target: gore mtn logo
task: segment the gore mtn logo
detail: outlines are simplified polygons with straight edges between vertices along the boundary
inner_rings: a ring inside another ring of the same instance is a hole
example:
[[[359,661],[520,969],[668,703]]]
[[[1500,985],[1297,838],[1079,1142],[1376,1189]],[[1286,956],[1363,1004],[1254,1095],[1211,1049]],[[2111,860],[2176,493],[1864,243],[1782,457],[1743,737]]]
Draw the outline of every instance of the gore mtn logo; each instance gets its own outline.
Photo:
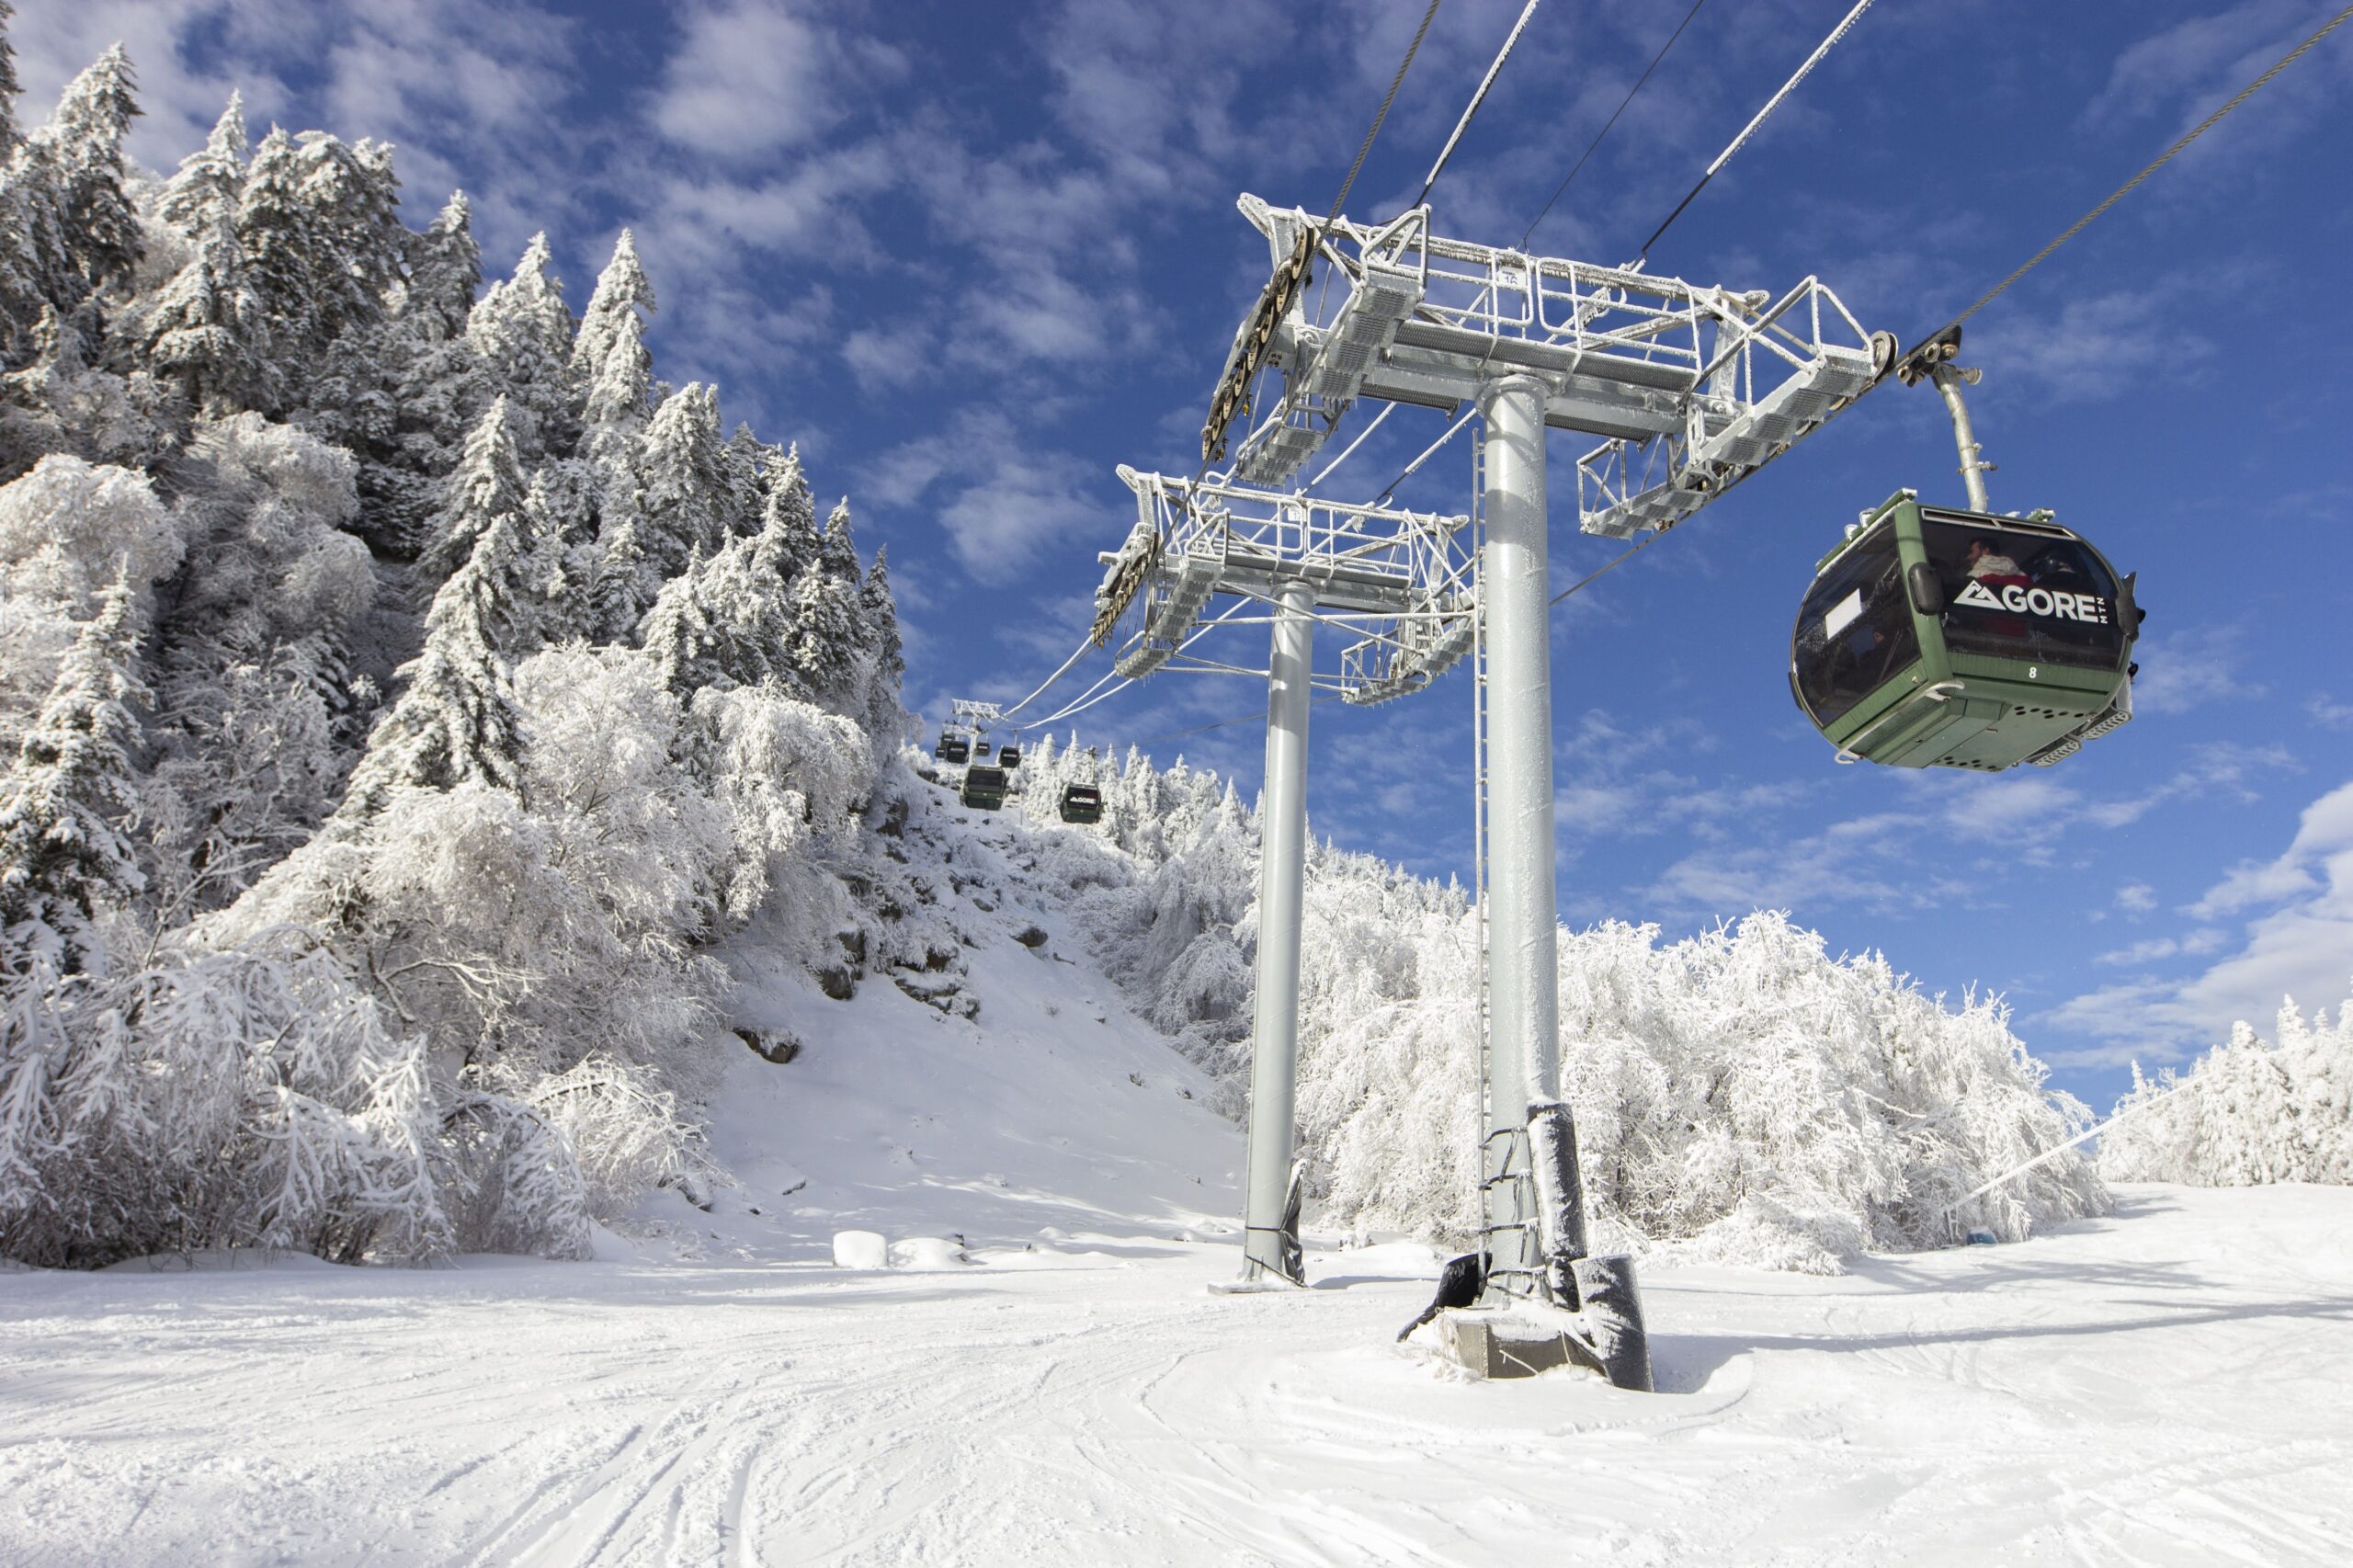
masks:
[[[2112,620],[2109,601],[2098,596],[2011,585],[1995,590],[1982,580],[1972,580],[1956,597],[1954,606],[2063,619],[2088,624],[2106,625]]]

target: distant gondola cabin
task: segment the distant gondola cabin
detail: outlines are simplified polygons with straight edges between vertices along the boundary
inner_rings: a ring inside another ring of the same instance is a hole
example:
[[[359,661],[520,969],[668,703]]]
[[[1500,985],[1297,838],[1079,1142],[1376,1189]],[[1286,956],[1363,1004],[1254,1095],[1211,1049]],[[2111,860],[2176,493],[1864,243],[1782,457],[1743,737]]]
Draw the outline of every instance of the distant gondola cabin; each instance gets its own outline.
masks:
[[[2024,762],[2048,767],[2130,720],[2132,651],[2141,619],[2131,577],[2121,578],[2087,541],[2042,513],[2015,518],[1921,506],[1908,491],[1881,506],[1820,564],[1793,631],[1790,675],[1797,703],[1845,760],[1995,772]]]

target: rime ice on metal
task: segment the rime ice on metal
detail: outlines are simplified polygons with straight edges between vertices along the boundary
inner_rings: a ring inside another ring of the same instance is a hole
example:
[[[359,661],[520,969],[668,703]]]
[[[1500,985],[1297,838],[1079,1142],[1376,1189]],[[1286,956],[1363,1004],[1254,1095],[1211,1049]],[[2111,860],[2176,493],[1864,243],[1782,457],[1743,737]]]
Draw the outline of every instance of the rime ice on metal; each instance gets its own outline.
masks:
[[[1586,532],[1620,537],[1671,526],[1809,434],[1862,393],[1892,363],[1893,342],[1869,335],[1829,289],[1809,277],[1779,295],[1702,286],[1620,267],[1537,256],[1432,235],[1427,206],[1377,227],[1280,210],[1245,194],[1239,209],[1267,237],[1279,271],[1230,351],[1216,407],[1230,418],[1253,413],[1245,392],[1226,392],[1265,366],[1282,372],[1282,394],[1237,448],[1235,477],[1268,486],[1285,483],[1317,451],[1359,397],[1455,410],[1497,375],[1522,370],[1542,381],[1544,425],[1606,438],[1578,462],[1580,524]],[[1289,268],[1310,234],[1313,262],[1328,269],[1324,288],[1307,288]],[[1310,301],[1336,295],[1329,315],[1310,319]]]

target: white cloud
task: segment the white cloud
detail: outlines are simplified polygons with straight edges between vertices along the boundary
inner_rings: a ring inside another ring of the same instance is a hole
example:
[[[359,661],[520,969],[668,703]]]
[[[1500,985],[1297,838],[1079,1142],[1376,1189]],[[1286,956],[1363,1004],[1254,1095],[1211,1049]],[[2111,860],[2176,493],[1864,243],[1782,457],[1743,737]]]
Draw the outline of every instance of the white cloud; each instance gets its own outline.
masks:
[[[690,153],[728,161],[762,157],[805,145],[842,119],[845,78],[864,76],[868,85],[904,74],[904,56],[875,39],[848,41],[801,6],[772,0],[725,0],[690,9],[650,107],[649,119],[668,140]]]
[[[2259,905],[2278,903],[2318,892],[2322,885],[2308,867],[2292,856],[2268,862],[2247,862],[2234,869],[2184,912],[2196,918],[2210,919],[2231,915]]]
[[[2262,911],[2245,924],[2235,949],[2195,976],[2169,983],[2153,980],[2097,988],[2053,1008],[2038,1020],[2112,1042],[2092,1052],[2053,1052],[2058,1061],[2172,1061],[2224,1038],[2234,1021],[2267,1022],[2290,995],[2307,1006],[2338,1005],[2353,988],[2353,784],[2340,786],[2307,806],[2290,846],[2274,860],[2237,867],[2188,910],[2200,920],[2251,910]],[[2165,953],[2160,941],[2109,957],[2126,963],[2219,950],[2229,939],[2211,931],[2192,931]]]
[[[2001,366],[2003,376],[2029,380],[2060,401],[2093,401],[2141,392],[2154,382],[2170,385],[2197,379],[2216,352],[2214,342],[2182,324],[2182,302],[2189,284],[2178,278],[2150,287],[2075,296],[2049,314],[2018,304],[1981,328],[1973,328],[1963,357],[1970,362]],[[2216,279],[2201,274],[2200,287],[2211,287]]]
[[[2189,766],[2131,796],[2093,799],[2059,777],[2023,768],[1987,778],[1941,771],[1899,778],[1902,806],[1837,822],[1811,835],[1780,840],[1771,836],[1766,812],[1805,797],[1803,786],[1736,786],[1692,794],[1684,811],[1699,836],[1718,839],[1686,856],[1643,891],[1674,914],[1730,915],[1766,905],[1802,911],[1833,905],[1878,911],[1948,906],[1995,907],[2017,875],[2055,868],[2081,827],[2116,829],[2134,824],[2161,805],[2216,796],[2245,802],[2258,799],[2250,780],[2266,773],[2293,771],[2293,758],[2279,749],[2215,746],[2194,751]],[[2131,882],[2114,894],[2120,906],[2135,914],[2154,906],[2154,892]]]
[[[2102,125],[2159,113],[2185,116],[2183,129],[2275,61],[2290,42],[2309,31],[2320,9],[2299,0],[2247,0],[2244,4],[2171,25],[2126,48],[2117,57],[2107,85],[2084,108],[2081,119],[2086,125]]]
[[[2315,724],[2333,729],[2353,729],[2353,704],[2337,702],[2326,695],[2315,693],[2307,702],[2306,710]]]
[[[2158,902],[2153,888],[2144,882],[2134,881],[2123,884],[2116,891],[2115,901],[2120,907],[2129,912],[2138,914],[2154,911]]]
[[[2191,799],[2223,798],[2249,805],[2262,798],[2253,785],[2257,778],[2302,771],[2293,755],[2279,746],[2252,747],[2235,744],[2212,744],[2192,748],[2188,764],[2164,779],[2132,795],[2083,803],[2080,814],[2095,825],[2112,828],[2131,825],[2161,805]]]
[[[2242,630],[2234,626],[2200,626],[2145,639],[2134,650],[2142,672],[2133,680],[2134,709],[2160,714],[2178,714],[2209,702],[2245,699],[2262,695],[2264,687],[2245,678],[2240,672],[2245,660]]]
[[[2098,955],[2097,961],[2104,965],[2139,966],[2179,956],[2207,956],[2220,950],[2228,940],[2227,934],[2218,928],[2200,927],[2180,937],[2156,937]]]

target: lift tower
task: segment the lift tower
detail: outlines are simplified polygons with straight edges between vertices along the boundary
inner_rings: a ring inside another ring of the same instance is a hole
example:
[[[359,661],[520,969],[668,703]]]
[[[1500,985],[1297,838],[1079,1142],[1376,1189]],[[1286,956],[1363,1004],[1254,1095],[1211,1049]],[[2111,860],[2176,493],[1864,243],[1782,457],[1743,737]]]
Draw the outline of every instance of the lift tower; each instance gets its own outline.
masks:
[[[1185,480],[1120,467],[1118,473],[1136,495],[1137,517],[1121,547],[1100,557],[1107,568],[1097,597],[1097,640],[1114,649],[1116,672],[1134,679],[1165,668],[1265,677],[1268,699],[1242,1286],[1303,1281],[1297,1230],[1299,1191],[1294,1100],[1304,853],[1306,744],[1311,690],[1322,687],[1356,704],[1380,703],[1424,687],[1471,649],[1476,609],[1469,518],[1336,503],[1214,479]],[[1191,651],[1208,630],[1250,624],[1271,624],[1270,657],[1263,672]],[[1318,621],[1355,631],[1334,673],[1313,671],[1313,631]],[[1215,595],[1241,600],[1210,624],[1201,618]],[[1256,617],[1237,614],[1254,603],[1264,608]]]
[[[1574,1294],[1567,1266],[1583,1255],[1583,1224],[1573,1141],[1531,1158],[1530,1114],[1552,1111],[1559,1083],[1549,618],[1547,431],[1559,428],[1603,437],[1576,465],[1578,513],[1585,531],[1621,538],[1675,525],[1839,413],[1893,365],[1894,339],[1867,333],[1827,288],[1810,277],[1778,298],[1438,237],[1425,206],[1377,227],[1282,210],[1245,194],[1237,205],[1269,243],[1273,277],[1234,337],[1201,437],[1204,460],[1223,459],[1236,424],[1247,430],[1233,457],[1236,479],[1266,486],[1287,485],[1361,398],[1481,414],[1486,428],[1480,584],[1492,725],[1482,805],[1489,814],[1488,1040],[1482,1185],[1488,1301]],[[1267,370],[1280,372],[1280,393],[1261,415],[1257,390]]]

